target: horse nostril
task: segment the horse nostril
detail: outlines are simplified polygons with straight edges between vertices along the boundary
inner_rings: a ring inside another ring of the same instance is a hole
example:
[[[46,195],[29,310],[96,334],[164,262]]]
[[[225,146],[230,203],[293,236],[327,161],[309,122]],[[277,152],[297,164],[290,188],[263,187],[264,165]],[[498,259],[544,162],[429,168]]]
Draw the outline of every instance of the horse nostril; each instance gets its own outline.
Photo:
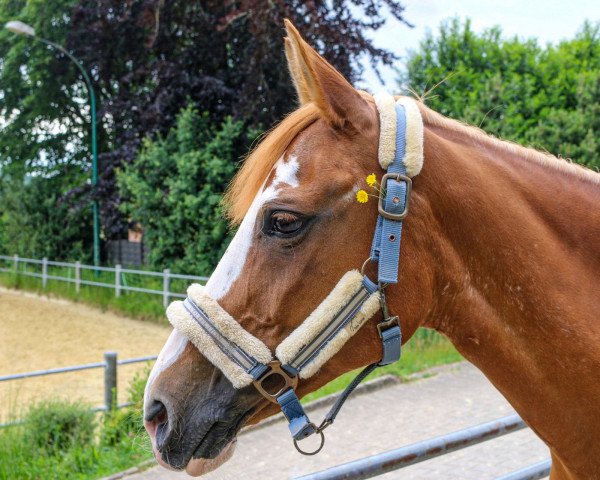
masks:
[[[154,438],[156,446],[159,451],[162,450],[168,438],[170,433],[168,413],[166,406],[161,402],[155,399],[146,410],[145,421],[151,426],[147,427],[149,434]]]
[[[167,422],[168,418],[167,410],[165,406],[162,402],[155,400],[146,410],[145,420],[158,426],[159,426]]]

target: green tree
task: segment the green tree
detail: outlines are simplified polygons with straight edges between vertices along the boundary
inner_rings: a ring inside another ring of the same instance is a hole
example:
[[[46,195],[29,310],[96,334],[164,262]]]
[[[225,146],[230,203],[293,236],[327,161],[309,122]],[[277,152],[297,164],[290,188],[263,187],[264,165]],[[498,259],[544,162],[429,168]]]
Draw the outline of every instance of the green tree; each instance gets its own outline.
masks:
[[[67,194],[75,188],[87,188],[90,175],[90,124],[87,92],[76,67],[63,55],[41,43],[0,28],[0,251],[36,257],[45,256],[54,259],[89,260],[91,249],[91,219],[89,201]],[[33,26],[38,35],[64,45],[71,23],[67,13],[76,1],[48,2],[41,0],[0,0],[0,26],[10,20],[19,19]]]
[[[229,242],[229,236],[226,222],[223,218],[220,205],[221,197],[236,168],[236,163],[231,160],[242,145],[247,147],[259,132],[245,129],[243,122],[227,118],[219,125],[211,124],[208,113],[200,114],[191,107],[187,107],[177,117],[176,126],[168,134],[153,141],[147,139],[136,159],[117,174],[118,182],[123,200],[121,205],[122,211],[133,220],[141,223],[144,229],[144,238],[150,248],[150,264],[157,268],[170,267],[177,271],[198,274],[210,274]]]
[[[0,212],[0,251],[4,254],[17,254],[31,258],[41,258],[91,261],[91,250],[88,246],[92,243],[91,209],[74,207],[64,197],[67,176],[55,175],[51,177],[27,176],[23,182],[4,178],[0,184],[0,197],[2,201]]]
[[[44,0],[0,0],[0,21],[21,20],[31,24],[39,35],[62,44],[77,57],[90,73],[99,100],[99,184],[93,191],[86,182],[75,181],[71,188],[76,195],[99,198],[103,231],[106,238],[121,238],[127,227],[118,207],[120,202],[114,171],[135,159],[144,138],[166,133],[174,124],[177,113],[190,102],[200,111],[208,111],[212,122],[220,124],[228,114],[252,127],[261,124],[267,128],[294,107],[293,88],[286,71],[282,38],[284,18],[291,18],[306,37],[316,43],[334,66],[354,80],[361,77],[361,58],[368,58],[373,65],[390,64],[395,58],[393,53],[375,46],[368,33],[381,27],[389,14],[403,22],[403,6],[396,0],[346,0],[331,2],[306,2],[298,0],[226,0],[222,1],[158,0],[70,0],[49,2]],[[85,106],[86,95],[77,70],[66,58],[38,43],[3,30],[0,34],[0,167],[4,170],[11,166],[30,172],[32,168],[48,170],[65,163],[77,163],[87,173],[89,164],[89,113]]]
[[[87,253],[88,225],[81,225],[79,220],[86,217],[92,196],[99,199],[103,237],[109,239],[122,238],[128,224],[122,214],[114,171],[135,160],[144,139],[165,135],[174,124],[178,112],[189,103],[210,115],[210,124],[220,125],[229,114],[249,127],[269,126],[294,107],[293,88],[286,69],[282,39],[284,18],[291,18],[308,39],[313,41],[336,67],[355,80],[362,74],[359,58],[368,58],[374,66],[392,63],[395,54],[375,46],[367,33],[379,29],[389,14],[403,22],[403,6],[396,0],[359,0],[328,2],[304,2],[297,0],[190,1],[186,0],[69,0],[49,2],[45,0],[0,0],[0,26],[10,20],[20,20],[32,25],[38,35],[67,47],[89,72],[98,98],[99,184],[93,191],[90,185],[90,122],[86,91],[77,68],[59,52],[43,44],[0,28],[0,177],[14,185],[0,188],[11,195],[10,201],[0,197],[0,218],[12,225],[17,219],[7,209],[16,202],[49,219],[60,209],[66,216],[54,227],[62,234],[43,245],[23,236],[24,246],[17,251],[46,251],[46,245],[63,243],[62,228],[82,227],[79,236]],[[61,205],[57,206],[44,201],[47,211],[42,215],[38,205],[28,204],[34,197],[20,188],[28,176]],[[0,248],[15,249],[19,240],[0,231]],[[56,180],[43,185],[41,179],[62,176],[61,197],[55,196]],[[233,163],[248,147],[240,142],[228,159]]]
[[[496,27],[479,34],[473,32],[469,21],[462,23],[456,18],[441,26],[437,35],[428,34],[417,51],[410,54],[406,71],[401,77],[401,83],[420,94],[427,92],[425,100],[430,107],[447,116],[479,126],[493,135],[562,156],[592,168],[600,168],[600,144],[598,140],[600,129],[600,25],[585,24],[574,39],[542,47],[533,39],[503,38],[501,30]]]
[[[63,55],[41,43],[0,28],[0,174],[11,174],[12,178],[19,179],[26,173],[37,175],[51,175],[68,166],[82,171],[81,178],[72,178],[73,181],[81,181],[88,167],[88,139],[90,127],[89,112],[85,87],[75,66]],[[61,44],[65,42],[70,25],[69,16],[65,14],[76,1],[50,2],[42,0],[0,0],[0,26],[10,20],[19,19],[32,25],[40,36]]]

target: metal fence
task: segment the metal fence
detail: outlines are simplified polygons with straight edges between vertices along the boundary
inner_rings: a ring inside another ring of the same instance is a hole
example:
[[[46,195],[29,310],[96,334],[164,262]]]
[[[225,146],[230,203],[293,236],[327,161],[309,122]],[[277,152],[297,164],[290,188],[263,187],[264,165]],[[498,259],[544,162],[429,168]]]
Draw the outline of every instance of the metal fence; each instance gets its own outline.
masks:
[[[186,294],[171,291],[172,280],[180,280],[206,282],[208,277],[178,274],[166,269],[161,272],[127,269],[118,264],[113,267],[102,267],[82,264],[78,262],[73,263],[53,261],[46,258],[40,259],[23,258],[17,255],[11,256],[0,255],[0,260],[4,265],[0,264],[0,272],[4,272],[40,278],[44,290],[50,280],[70,283],[74,285],[76,292],[79,293],[82,285],[113,289],[115,297],[119,297],[126,291],[158,295],[163,297],[163,306],[167,307],[172,298],[185,298]],[[132,285],[126,279],[131,275],[151,278],[158,281],[158,288],[150,288]],[[67,277],[49,272],[49,267],[56,267],[64,271],[66,269]],[[87,271],[95,272],[93,279],[85,278],[81,274]],[[97,278],[99,273],[103,273],[103,278]],[[110,276],[111,282],[106,281],[106,276]]]
[[[0,272],[12,272],[16,274],[40,278],[45,289],[49,280],[73,283],[78,293],[83,285],[114,289],[115,297],[120,297],[124,291],[138,292],[162,296],[165,308],[169,303],[171,298],[185,298],[185,294],[171,291],[171,279],[206,282],[208,277],[175,274],[166,269],[160,272],[127,269],[117,265],[113,267],[99,267],[83,264],[51,261],[44,258],[42,260],[0,255],[0,261],[11,262],[10,268],[0,267]],[[517,414],[414,444],[333,467],[329,469],[300,477],[296,480],[356,480],[370,478],[405,467],[525,428],[525,424]],[[129,404],[121,404],[115,405],[117,381],[117,366],[156,360],[157,356],[148,356],[118,361],[116,352],[105,352],[103,362],[0,376],[0,382],[76,371],[104,368],[104,405],[94,408],[95,411],[110,411],[113,407],[120,408]],[[502,477],[497,480],[534,480],[543,478],[549,474],[551,464],[550,460],[545,460]],[[125,275],[135,275],[146,276],[162,279],[162,289],[140,287],[126,284]],[[83,270],[112,273],[114,281],[110,283],[81,278]],[[48,266],[66,268],[73,271],[73,276],[64,276],[49,274]],[[32,264],[40,267],[40,272],[30,271],[22,267]],[[10,424],[0,424],[1,428]]]
[[[117,382],[118,366],[148,362],[156,360],[157,356],[146,356],[122,360],[118,360],[116,352],[104,352],[104,361],[79,365],[27,372],[0,376],[0,382],[13,381],[36,377],[95,369],[104,369],[104,404],[93,408],[94,411],[110,411],[114,408],[123,408],[132,404],[126,403],[116,404],[117,394]],[[14,423],[0,424],[0,428],[16,424]]]
[[[343,464],[318,472],[296,478],[296,480],[359,480],[371,478],[465,448],[527,428],[526,424],[516,413],[499,419],[392,450]],[[120,408],[130,405],[129,403],[115,404],[117,396],[117,366],[157,360],[157,356],[146,356],[118,361],[116,352],[105,352],[104,361],[100,362],[0,376],[0,382],[19,380],[35,377],[101,368],[104,369],[104,405],[93,408],[94,411],[110,411],[114,408]],[[545,477],[550,473],[551,461],[547,459],[501,477],[496,480],[537,480]],[[19,423],[0,424],[0,428]]]
[[[496,420],[471,427],[438,437],[343,464],[318,472],[296,478],[296,480],[361,480],[371,478],[415,464],[520,430],[527,427],[524,422],[516,413]],[[502,477],[496,480],[535,480],[543,478],[549,474],[551,463],[548,459]]]

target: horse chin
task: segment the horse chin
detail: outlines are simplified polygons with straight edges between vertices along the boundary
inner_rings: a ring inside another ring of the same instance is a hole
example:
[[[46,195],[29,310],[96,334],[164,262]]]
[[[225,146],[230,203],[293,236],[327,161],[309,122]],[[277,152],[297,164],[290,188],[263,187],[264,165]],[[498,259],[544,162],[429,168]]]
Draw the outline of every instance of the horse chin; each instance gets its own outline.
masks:
[[[201,458],[197,459],[192,458],[189,462],[185,469],[186,473],[191,476],[198,477],[215,470],[230,459],[234,453],[237,440],[234,438],[231,442],[224,447],[217,457],[210,459]]]
[[[234,438],[226,445],[216,457],[211,459],[201,458],[192,458],[190,460],[185,468],[187,474],[194,477],[198,477],[208,473],[216,469],[229,460],[233,455],[238,440]],[[154,454],[157,461],[164,468],[174,471],[179,471],[181,470],[173,467],[163,460],[161,455],[154,445],[153,446]]]

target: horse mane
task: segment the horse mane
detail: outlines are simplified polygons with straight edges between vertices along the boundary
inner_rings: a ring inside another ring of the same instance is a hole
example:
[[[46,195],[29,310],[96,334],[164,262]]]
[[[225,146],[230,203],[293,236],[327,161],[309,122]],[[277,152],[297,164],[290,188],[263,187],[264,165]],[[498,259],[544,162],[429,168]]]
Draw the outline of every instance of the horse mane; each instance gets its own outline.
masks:
[[[234,226],[241,223],[253,200],[276,163],[299,133],[320,118],[319,108],[313,103],[307,103],[288,115],[271,130],[264,134],[259,144],[249,153],[242,166],[229,185],[223,198],[226,214]],[[511,155],[516,155],[562,173],[568,174],[596,185],[600,185],[600,174],[594,171],[565,159],[508,141],[499,139],[478,128],[444,116],[427,107],[421,100],[416,101],[425,125],[442,128],[461,133],[469,139],[485,147]],[[368,101],[373,102],[372,97],[365,92],[360,91],[361,95]]]
[[[264,134],[261,141],[250,153],[228,187],[223,200],[227,216],[233,225],[241,223],[253,200],[276,163],[299,133],[319,118],[319,110],[315,104],[308,103],[288,115],[270,131]]]
[[[425,125],[442,128],[463,134],[470,140],[490,149],[511,155],[515,155],[530,161],[535,162],[547,168],[553,169],[561,173],[565,173],[600,186],[600,174],[597,172],[578,164],[574,163],[569,159],[561,158],[532,148],[528,148],[513,142],[497,138],[481,129],[444,116],[426,106],[422,101],[417,101]]]

